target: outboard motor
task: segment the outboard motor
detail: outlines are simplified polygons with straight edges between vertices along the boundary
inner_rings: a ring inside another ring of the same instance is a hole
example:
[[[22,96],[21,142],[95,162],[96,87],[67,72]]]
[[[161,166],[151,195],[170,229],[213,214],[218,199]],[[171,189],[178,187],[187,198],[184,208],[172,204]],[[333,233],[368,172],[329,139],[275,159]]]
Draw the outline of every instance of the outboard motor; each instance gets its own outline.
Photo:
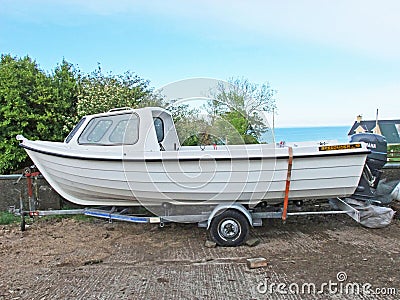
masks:
[[[367,147],[371,152],[367,157],[362,176],[360,180],[359,185],[356,190],[353,196],[358,199],[363,200],[376,200],[376,202],[383,202],[376,198],[380,196],[376,194],[376,190],[380,179],[383,172],[382,169],[387,161],[387,142],[385,137],[381,135],[370,133],[360,133],[351,136],[350,142],[363,142],[367,144]]]

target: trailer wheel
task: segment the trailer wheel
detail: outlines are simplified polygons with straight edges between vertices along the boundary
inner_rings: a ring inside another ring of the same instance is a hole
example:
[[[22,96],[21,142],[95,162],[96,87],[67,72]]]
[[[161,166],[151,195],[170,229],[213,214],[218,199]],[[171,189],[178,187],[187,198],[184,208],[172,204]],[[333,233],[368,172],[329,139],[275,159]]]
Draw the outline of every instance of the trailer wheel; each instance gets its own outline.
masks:
[[[229,209],[216,215],[213,219],[211,223],[210,230],[210,236],[218,245],[223,246],[238,246],[242,244],[245,240],[247,236],[249,229],[249,225],[248,221],[244,215],[240,212],[234,209]]]

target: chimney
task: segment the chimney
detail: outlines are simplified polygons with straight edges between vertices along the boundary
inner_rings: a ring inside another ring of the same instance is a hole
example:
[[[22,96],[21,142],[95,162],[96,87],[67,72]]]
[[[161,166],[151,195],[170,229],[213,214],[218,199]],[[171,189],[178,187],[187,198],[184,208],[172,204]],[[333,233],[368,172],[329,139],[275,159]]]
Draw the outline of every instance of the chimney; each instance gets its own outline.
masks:
[[[362,117],[363,116],[359,115],[357,117],[357,123],[360,123],[362,121]]]

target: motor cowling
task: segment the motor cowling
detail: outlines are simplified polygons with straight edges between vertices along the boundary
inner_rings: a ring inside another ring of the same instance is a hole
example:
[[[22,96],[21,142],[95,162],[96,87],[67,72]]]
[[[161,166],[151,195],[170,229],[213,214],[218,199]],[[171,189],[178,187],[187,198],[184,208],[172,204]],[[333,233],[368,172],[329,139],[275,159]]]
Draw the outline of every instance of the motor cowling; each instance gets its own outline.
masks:
[[[383,173],[382,169],[387,161],[387,142],[385,137],[381,135],[370,133],[360,133],[352,136],[351,135],[350,142],[363,142],[367,144],[367,148],[371,151],[367,156],[366,160],[360,181],[356,190],[352,197],[353,198],[358,200],[371,201],[382,204],[390,202],[389,195],[380,193],[378,187],[382,173]]]
[[[371,152],[367,157],[366,163],[371,171],[372,175],[378,177],[380,174],[383,167],[387,161],[387,142],[385,137],[381,135],[370,133],[361,133],[357,134],[351,135],[350,142],[363,142],[367,144],[367,147]]]

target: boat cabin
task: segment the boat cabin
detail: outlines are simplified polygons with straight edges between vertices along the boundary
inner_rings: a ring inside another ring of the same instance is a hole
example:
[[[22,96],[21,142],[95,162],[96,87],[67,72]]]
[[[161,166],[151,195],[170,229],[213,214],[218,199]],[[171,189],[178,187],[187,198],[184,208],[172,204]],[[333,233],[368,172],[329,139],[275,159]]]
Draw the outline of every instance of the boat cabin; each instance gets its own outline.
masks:
[[[84,145],[87,146],[128,146],[134,151],[171,151],[179,149],[180,145],[174,124],[172,116],[167,110],[156,107],[147,107],[138,109],[124,108],[113,109],[107,112],[83,117],[67,137],[64,142],[72,146]]]

